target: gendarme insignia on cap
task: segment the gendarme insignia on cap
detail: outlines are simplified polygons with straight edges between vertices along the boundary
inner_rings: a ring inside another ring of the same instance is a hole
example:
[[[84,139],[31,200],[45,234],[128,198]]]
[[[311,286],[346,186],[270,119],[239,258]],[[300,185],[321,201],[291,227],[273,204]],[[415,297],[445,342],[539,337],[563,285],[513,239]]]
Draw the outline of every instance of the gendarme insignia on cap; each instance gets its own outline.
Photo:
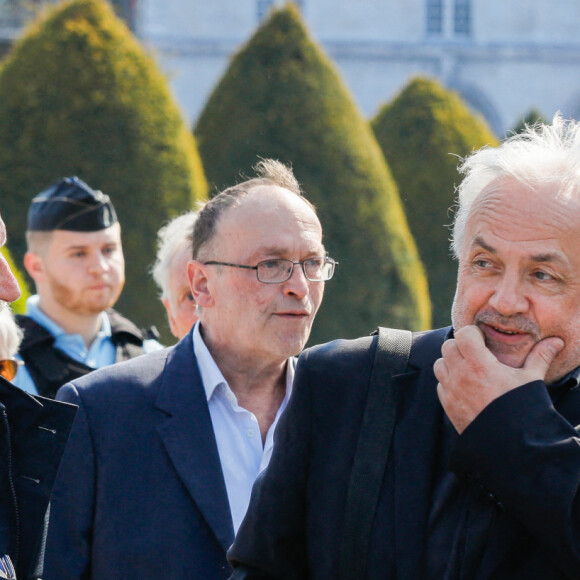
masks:
[[[36,196],[32,201],[28,214],[28,231],[44,231],[63,230],[84,232],[103,230],[117,222],[117,216],[109,197],[100,191],[94,190],[78,177],[67,177],[58,182]]]

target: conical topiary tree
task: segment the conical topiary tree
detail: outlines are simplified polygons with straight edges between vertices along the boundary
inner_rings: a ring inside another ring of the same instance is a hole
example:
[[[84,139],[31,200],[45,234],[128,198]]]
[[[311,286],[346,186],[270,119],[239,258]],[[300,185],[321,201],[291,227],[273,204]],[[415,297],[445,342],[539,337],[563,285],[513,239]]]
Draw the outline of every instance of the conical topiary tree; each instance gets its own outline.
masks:
[[[8,246],[3,246],[0,250],[0,252],[4,257],[18,282],[21,290],[21,294],[20,298],[11,304],[13,312],[17,314],[24,314],[26,307],[26,301],[30,294],[28,286],[22,273],[19,268],[15,264],[7,247]]]
[[[450,324],[450,312],[456,281],[457,267],[452,258],[449,244],[452,216],[449,210],[453,204],[455,187],[459,181],[457,156],[464,156],[485,145],[497,145],[497,140],[483,120],[469,110],[456,93],[445,89],[433,80],[415,77],[392,102],[382,107],[371,123],[378,141],[391,168],[401,196],[411,230],[417,243],[421,257],[427,271],[432,307],[433,325],[437,327]]]
[[[218,189],[237,181],[241,172],[248,175],[259,157],[270,157],[291,164],[309,199],[316,205],[324,228],[326,248],[340,263],[334,280],[328,283],[324,300],[313,329],[311,344],[340,336],[351,337],[369,332],[379,324],[419,329],[429,326],[430,316],[425,276],[399,200],[396,188],[370,127],[362,118],[330,62],[310,38],[294,5],[288,5],[275,11],[233,59],[225,75],[209,99],[196,127],[199,147],[209,181]]]
[[[165,79],[105,0],[71,0],[58,5],[33,24],[14,47],[0,71],[0,185],[3,214],[13,233],[11,248],[19,264],[23,256],[27,209],[33,196],[60,178],[74,174],[111,196],[122,226],[127,275],[127,282],[118,308],[137,323],[164,323],[165,317],[147,270],[155,257],[156,231],[166,219],[180,213],[206,194],[206,182],[193,138],[171,96]]]
[[[538,109],[532,108],[525,116],[521,118],[510,132],[508,132],[508,136],[514,134],[522,133],[525,130],[526,126],[531,126],[537,123],[541,123],[546,124],[547,122],[543,116]]]

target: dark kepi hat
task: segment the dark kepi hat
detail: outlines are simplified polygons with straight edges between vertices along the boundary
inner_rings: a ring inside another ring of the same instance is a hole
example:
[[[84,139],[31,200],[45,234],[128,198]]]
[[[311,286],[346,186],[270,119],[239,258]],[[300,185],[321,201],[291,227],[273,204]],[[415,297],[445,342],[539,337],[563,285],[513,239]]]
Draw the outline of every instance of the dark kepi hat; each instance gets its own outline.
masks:
[[[77,177],[67,177],[56,183],[36,196],[32,201],[28,214],[28,231],[44,231],[63,230],[84,232],[97,231],[108,228],[117,222],[117,216],[109,197],[101,192],[93,189]]]

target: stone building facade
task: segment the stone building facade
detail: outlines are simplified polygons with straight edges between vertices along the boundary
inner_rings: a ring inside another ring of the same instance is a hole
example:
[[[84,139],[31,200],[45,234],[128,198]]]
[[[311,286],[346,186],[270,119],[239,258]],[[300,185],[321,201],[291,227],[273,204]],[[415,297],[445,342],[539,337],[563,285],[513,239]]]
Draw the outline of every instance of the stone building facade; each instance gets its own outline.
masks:
[[[566,116],[580,118],[580,0],[296,0],[314,37],[334,61],[364,114],[369,117],[374,115],[381,104],[393,98],[414,75],[425,74],[438,78],[445,86],[457,90],[472,108],[481,112],[498,135],[502,135],[532,108],[536,108],[548,119],[559,109]],[[229,58],[253,33],[276,0],[112,0],[118,11],[127,20],[139,39],[155,53],[190,124],[194,123],[213,87],[227,67]],[[55,0],[0,0],[0,47],[18,35],[20,20],[26,19],[31,7]]]
[[[416,74],[427,74],[438,78],[445,86],[456,89],[471,106],[482,113],[496,133],[502,135],[533,107],[549,118],[559,109],[567,116],[578,117],[580,111],[580,0],[381,0],[301,0],[299,4],[305,21],[312,33],[336,64],[364,114],[372,117],[381,104],[391,99]],[[214,85],[226,69],[230,55],[249,38],[272,4],[273,0],[139,0],[134,28],[138,37],[156,52],[188,120],[194,122]]]

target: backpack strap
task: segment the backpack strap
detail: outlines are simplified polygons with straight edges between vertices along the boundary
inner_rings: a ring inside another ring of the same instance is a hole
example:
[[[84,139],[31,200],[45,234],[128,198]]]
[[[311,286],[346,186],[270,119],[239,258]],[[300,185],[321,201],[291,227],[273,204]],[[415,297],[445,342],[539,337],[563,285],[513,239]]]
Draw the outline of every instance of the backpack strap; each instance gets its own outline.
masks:
[[[116,363],[134,358],[145,353],[143,346],[144,335],[142,331],[132,322],[111,308],[106,311],[108,317],[111,325],[111,339],[116,348]]]
[[[383,328],[379,326],[376,350],[370,379],[368,395],[357,445],[347,493],[340,558],[340,580],[361,580],[365,577],[369,545],[374,517],[387,464],[397,415],[398,403],[397,392],[392,387],[392,377],[403,372],[408,364],[413,334],[409,331]]]

